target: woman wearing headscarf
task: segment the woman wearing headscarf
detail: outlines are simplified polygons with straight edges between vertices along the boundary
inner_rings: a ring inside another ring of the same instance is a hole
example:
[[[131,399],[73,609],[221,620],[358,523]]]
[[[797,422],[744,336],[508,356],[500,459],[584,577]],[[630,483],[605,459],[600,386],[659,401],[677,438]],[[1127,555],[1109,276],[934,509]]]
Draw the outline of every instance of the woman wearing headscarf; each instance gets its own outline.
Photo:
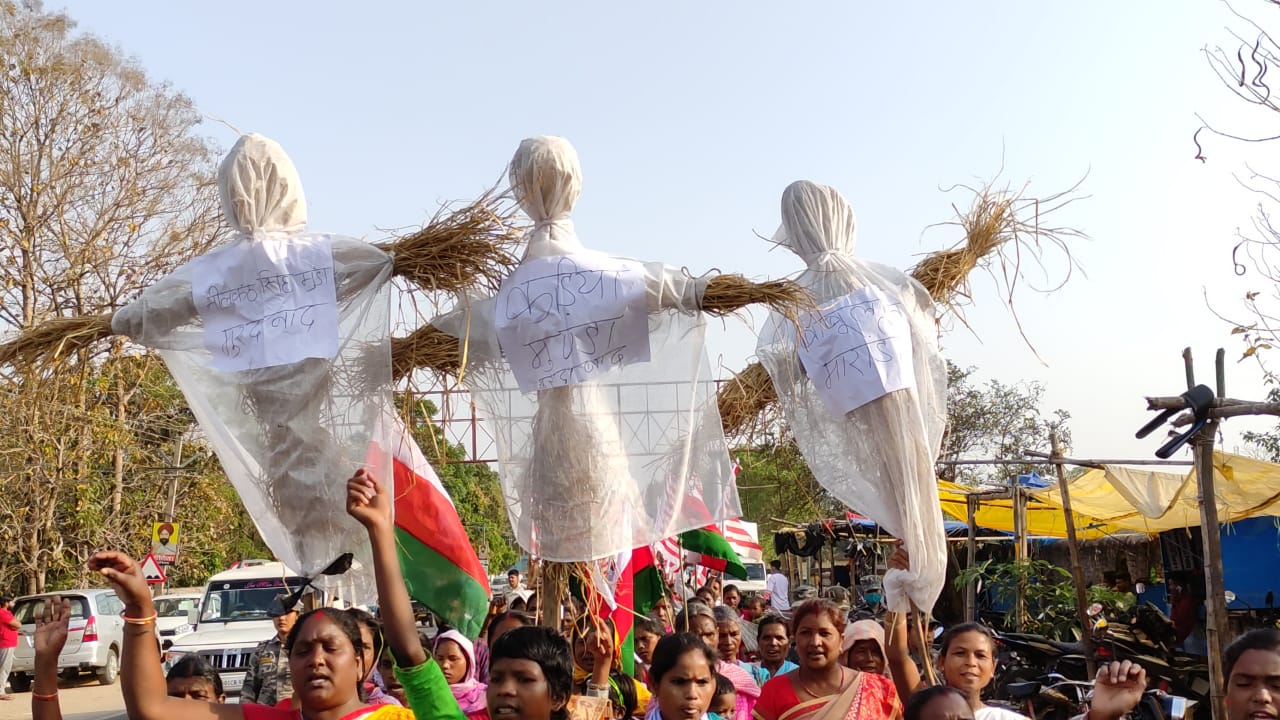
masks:
[[[885,650],[885,630],[876,620],[865,619],[847,625],[844,632],[841,650],[841,664],[848,668],[879,675],[887,675],[887,656]]]
[[[486,685],[477,680],[477,665],[472,642],[456,630],[449,630],[437,636],[433,644],[433,654],[446,678],[462,712],[470,720],[487,720],[488,716],[486,701]]]

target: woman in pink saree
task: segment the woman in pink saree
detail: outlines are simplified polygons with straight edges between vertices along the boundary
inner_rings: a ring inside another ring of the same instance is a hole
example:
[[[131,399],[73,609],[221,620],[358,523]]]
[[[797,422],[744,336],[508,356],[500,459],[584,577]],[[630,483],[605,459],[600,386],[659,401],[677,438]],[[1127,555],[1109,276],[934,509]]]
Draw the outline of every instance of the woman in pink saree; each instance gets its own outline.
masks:
[[[800,605],[793,611],[792,630],[800,660],[800,667],[767,682],[752,714],[758,720],[902,720],[902,708],[894,684],[884,676],[847,668],[840,664],[840,653],[846,621],[838,607],[826,600],[811,600]]]

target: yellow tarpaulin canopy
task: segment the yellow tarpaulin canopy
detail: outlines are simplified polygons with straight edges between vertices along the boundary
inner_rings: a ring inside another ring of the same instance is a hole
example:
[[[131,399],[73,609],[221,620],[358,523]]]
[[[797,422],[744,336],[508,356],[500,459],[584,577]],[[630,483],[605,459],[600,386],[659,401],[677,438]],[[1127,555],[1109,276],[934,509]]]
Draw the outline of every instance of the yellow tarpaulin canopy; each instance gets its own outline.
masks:
[[[1132,468],[1109,467],[1090,470],[1069,484],[1070,500],[1074,511],[1120,528],[1151,533],[1200,525],[1199,487],[1194,470],[1187,473],[1156,472]],[[1215,490],[1219,520],[1224,523],[1256,516],[1280,515],[1280,465],[1226,453],[1215,453]],[[1061,507],[1061,495],[1057,486],[1033,492],[1033,497],[1055,507]]]
[[[1027,501],[1027,531],[1030,536],[1064,538],[1066,534],[1064,514],[1060,505],[1039,501],[1034,495]],[[975,516],[976,525],[980,527],[1009,532],[1014,531],[1012,499],[992,499],[982,498],[979,503]],[[968,512],[966,496],[979,490],[940,480],[938,486],[941,505],[945,513],[967,522]],[[1091,517],[1075,513],[1076,536],[1082,540],[1101,538],[1119,532],[1125,532],[1122,528],[1100,522]],[[1073,511],[1075,494],[1072,489]]]

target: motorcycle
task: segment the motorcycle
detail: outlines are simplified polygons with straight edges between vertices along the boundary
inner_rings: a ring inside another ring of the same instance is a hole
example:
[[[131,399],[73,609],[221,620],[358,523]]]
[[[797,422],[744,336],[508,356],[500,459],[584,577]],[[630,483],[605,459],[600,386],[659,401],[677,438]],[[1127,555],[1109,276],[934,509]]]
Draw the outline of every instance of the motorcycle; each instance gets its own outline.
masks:
[[[1086,660],[1082,644],[1057,641],[1038,635],[1023,633],[996,633],[998,649],[997,673],[994,685],[994,698],[1003,700],[1010,698],[1010,685],[1040,680],[1044,676],[1057,675],[1067,680],[1089,683]]]
[[[1012,710],[1024,714],[1033,720],[1069,720],[1087,712],[1094,683],[1069,680],[1057,674],[1048,674],[1036,680],[1011,684],[1008,688],[1010,697],[1007,703]],[[1132,720],[1187,720],[1198,702],[1182,696],[1172,695],[1158,689],[1150,689],[1145,692],[1140,702],[1130,715]]]
[[[1157,689],[1200,703],[1207,702],[1209,693],[1208,668],[1205,658],[1176,651],[1171,621],[1153,606],[1146,604],[1136,608],[1120,621],[1110,621],[1100,612],[1089,611],[1097,616],[1093,629],[1093,638],[1099,663],[1125,659],[1137,663],[1146,669],[1151,682]]]
[[[1092,682],[1071,680],[1057,673],[1049,673],[1035,680],[1010,683],[1006,687],[1010,703],[1016,704],[1015,710],[1034,720],[1069,720],[1083,712],[1086,699],[1093,686]]]

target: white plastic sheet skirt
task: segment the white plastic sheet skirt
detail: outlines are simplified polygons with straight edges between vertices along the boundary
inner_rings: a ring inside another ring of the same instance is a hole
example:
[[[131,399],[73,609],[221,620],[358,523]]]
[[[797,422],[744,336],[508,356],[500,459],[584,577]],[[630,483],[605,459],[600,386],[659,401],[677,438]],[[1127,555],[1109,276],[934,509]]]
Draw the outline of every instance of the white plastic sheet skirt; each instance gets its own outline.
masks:
[[[375,595],[367,537],[363,528],[346,514],[346,479],[372,459],[372,432],[390,432],[389,425],[378,421],[394,410],[391,397],[388,282],[392,268],[390,256],[359,240],[331,236],[339,317],[340,351],[332,360],[314,359],[257,370],[225,373],[212,368],[191,294],[191,265],[184,266],[149,289],[113,317],[113,330],[147,347],[158,349],[266,544],[287,567],[305,575],[315,574],[344,552],[353,552],[358,565],[345,576],[317,580],[319,586],[338,589],[345,601],[367,604]],[[390,438],[380,438],[379,448],[394,447]],[[384,456],[376,466],[390,469],[390,459]]]
[[[830,188],[802,182],[789,187],[783,198],[783,225],[774,241],[804,257],[809,267],[797,278],[819,305],[873,285],[891,299],[901,299],[911,329],[914,387],[889,393],[840,417],[830,412],[797,359],[795,326],[773,313],[759,337],[757,354],[769,373],[783,411],[802,454],[818,482],[842,502],[875,521],[891,535],[902,540],[911,557],[911,572],[891,570],[884,579],[887,607],[902,613],[913,603],[926,613],[933,607],[945,581],[946,543],[934,468],[946,421],[946,366],[938,347],[933,303],[919,282],[892,268],[853,257],[853,214],[841,196]]]

